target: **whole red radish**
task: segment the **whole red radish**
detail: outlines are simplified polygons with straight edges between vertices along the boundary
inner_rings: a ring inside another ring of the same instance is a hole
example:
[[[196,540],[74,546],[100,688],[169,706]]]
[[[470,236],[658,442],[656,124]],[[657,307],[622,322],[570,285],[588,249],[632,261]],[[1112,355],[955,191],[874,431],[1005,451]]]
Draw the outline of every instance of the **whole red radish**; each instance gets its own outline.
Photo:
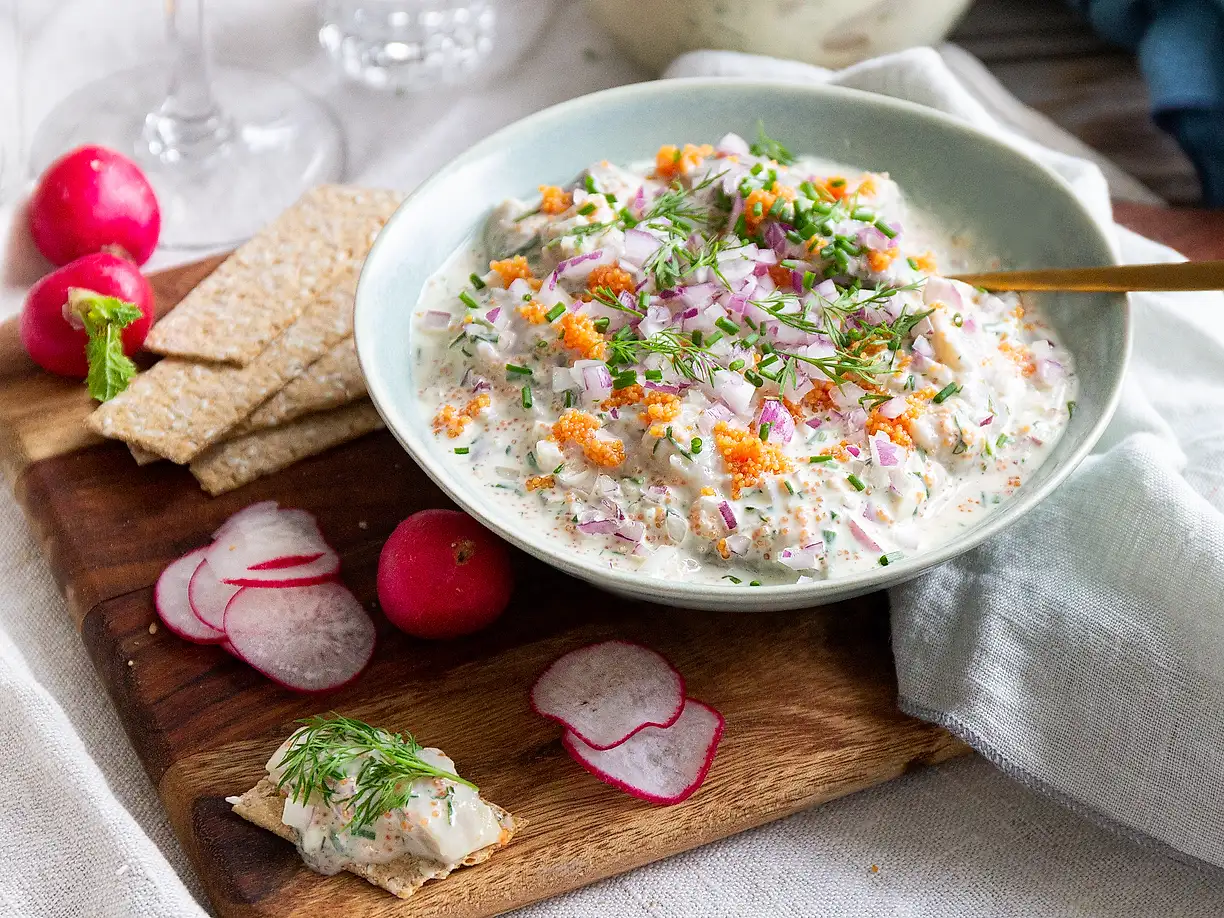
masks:
[[[124,356],[134,354],[143,343],[154,318],[154,296],[151,286],[132,262],[109,253],[99,253],[80,258],[42,278],[29,290],[20,320],[20,338],[27,352],[34,361],[48,371],[69,377],[86,378],[91,368],[86,349],[90,339],[83,322],[76,318],[70,323],[66,307],[75,290],[77,299],[90,293],[119,300],[137,307],[139,314],[124,328],[114,344],[122,344],[122,353],[115,354],[119,347],[108,347],[98,353],[99,360],[113,364]]]
[[[60,266],[86,255],[105,251],[123,255],[141,266],[149,259],[156,247],[160,230],[160,212],[154,192],[145,175],[133,161],[114,151],[99,146],[83,146],[64,155],[49,166],[41,178],[29,203],[30,230],[36,245],[42,254],[55,265]]]
[[[506,609],[513,587],[513,572],[505,544],[465,513],[451,510],[431,509],[415,513],[399,525],[385,543],[380,557],[377,580],[378,598],[390,622],[412,636],[434,639],[450,638],[468,635],[492,623]]]

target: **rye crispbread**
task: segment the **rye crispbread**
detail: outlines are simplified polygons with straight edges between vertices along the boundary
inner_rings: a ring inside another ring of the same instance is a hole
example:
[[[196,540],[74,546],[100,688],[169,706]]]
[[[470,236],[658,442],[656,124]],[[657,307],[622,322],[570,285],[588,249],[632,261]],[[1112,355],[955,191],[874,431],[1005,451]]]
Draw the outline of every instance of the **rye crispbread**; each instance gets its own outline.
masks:
[[[366,385],[358,363],[354,339],[350,337],[339,342],[298,376],[256,409],[249,417],[234,428],[231,434],[236,437],[253,431],[277,426],[302,416],[346,405],[366,396]]]
[[[405,856],[384,864],[352,865],[345,869],[402,899],[407,899],[428,881],[442,879],[452,873],[452,868],[417,857]],[[271,780],[264,778],[253,788],[245,793],[232,804],[235,813],[250,822],[296,844],[298,840],[295,830],[282,822],[284,797]],[[514,817],[508,812],[490,803],[490,807],[496,815],[503,831],[498,843],[478,850],[467,857],[459,866],[470,866],[483,862],[508,843],[518,826]]]

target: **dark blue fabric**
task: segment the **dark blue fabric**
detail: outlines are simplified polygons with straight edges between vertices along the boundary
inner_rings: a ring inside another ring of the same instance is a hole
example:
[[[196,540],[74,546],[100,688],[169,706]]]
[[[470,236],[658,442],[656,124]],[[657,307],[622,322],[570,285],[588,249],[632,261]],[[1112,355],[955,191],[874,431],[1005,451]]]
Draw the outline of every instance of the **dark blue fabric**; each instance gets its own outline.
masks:
[[[1070,0],[1104,39],[1136,51],[1150,92],[1153,115],[1157,123],[1175,137],[1193,161],[1202,181],[1205,204],[1224,208],[1224,0]]]

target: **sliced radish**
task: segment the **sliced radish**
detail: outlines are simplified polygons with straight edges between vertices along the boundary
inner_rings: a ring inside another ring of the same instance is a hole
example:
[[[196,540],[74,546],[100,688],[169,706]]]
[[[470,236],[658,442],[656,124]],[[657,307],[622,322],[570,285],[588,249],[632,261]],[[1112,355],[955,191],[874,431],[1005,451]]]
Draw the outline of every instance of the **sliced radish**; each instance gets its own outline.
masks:
[[[188,589],[188,597],[192,613],[204,624],[222,633],[225,609],[229,601],[241,587],[223,583],[218,577],[205,559],[199,565],[191,577]]]
[[[724,727],[724,718],[717,710],[699,701],[687,698],[681,716],[668,728],[647,727],[616,747],[605,750],[594,749],[568,731],[561,742],[574,760],[602,781],[646,801],[666,805],[679,803],[688,798],[703,782],[712,764]]]
[[[219,529],[217,538],[208,549],[207,559],[221,581],[237,585],[297,586],[320,583],[335,576],[339,570],[339,558],[328,546],[313,517],[304,511],[284,510],[273,513],[262,510],[237,519],[237,515]]]
[[[347,588],[337,583],[326,583],[313,586],[278,589],[243,589],[236,593],[226,609],[223,625],[233,653],[285,688],[308,693],[331,691],[351,682],[366,666],[372,655],[375,642],[375,626],[362,606]]]
[[[615,640],[590,645],[571,652],[554,661],[537,680],[531,691],[531,704],[536,713],[558,722],[587,746],[597,750],[612,749],[646,727],[668,727],[676,722],[685,706],[685,687],[683,677],[664,657],[647,647],[624,641]]]
[[[270,518],[276,515],[278,511],[277,502],[270,500],[254,503],[231,515],[213,534],[214,541],[223,538],[236,528],[253,522],[258,519]]]
[[[154,599],[157,612],[164,624],[176,635],[192,642],[206,644],[220,642],[225,636],[221,631],[206,624],[194,615],[189,601],[188,590],[191,579],[196,570],[203,562],[205,549],[197,549],[172,562],[160,575],[154,588]]]

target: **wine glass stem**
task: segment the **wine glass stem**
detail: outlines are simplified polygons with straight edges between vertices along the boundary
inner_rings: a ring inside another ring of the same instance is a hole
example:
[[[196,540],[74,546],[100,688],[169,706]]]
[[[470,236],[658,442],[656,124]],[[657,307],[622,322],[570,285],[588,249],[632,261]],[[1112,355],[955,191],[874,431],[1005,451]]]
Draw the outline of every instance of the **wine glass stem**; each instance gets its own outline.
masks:
[[[165,6],[167,35],[172,57],[168,94],[163,103],[146,117],[144,137],[154,155],[167,162],[206,157],[218,151],[232,137],[233,125],[220,109],[212,93],[204,21],[204,0],[163,0]]]

